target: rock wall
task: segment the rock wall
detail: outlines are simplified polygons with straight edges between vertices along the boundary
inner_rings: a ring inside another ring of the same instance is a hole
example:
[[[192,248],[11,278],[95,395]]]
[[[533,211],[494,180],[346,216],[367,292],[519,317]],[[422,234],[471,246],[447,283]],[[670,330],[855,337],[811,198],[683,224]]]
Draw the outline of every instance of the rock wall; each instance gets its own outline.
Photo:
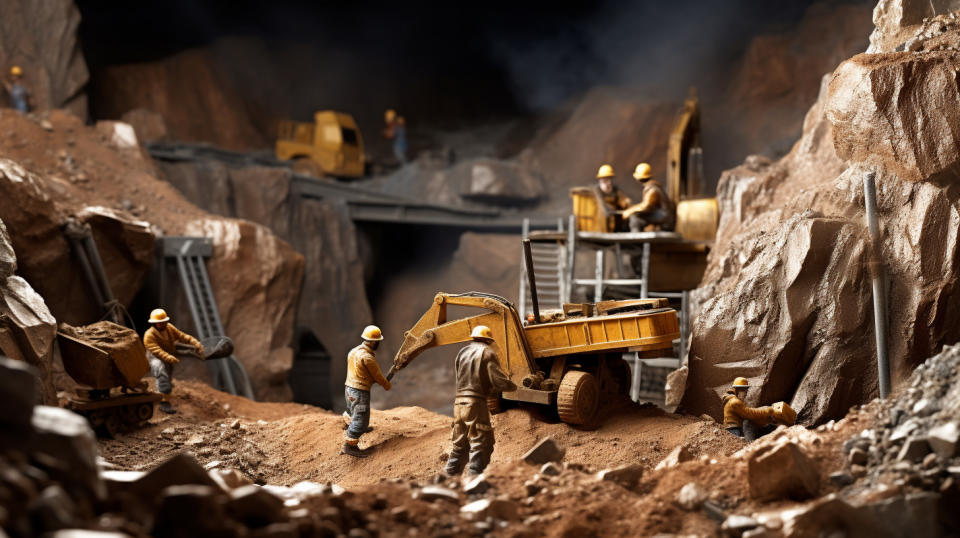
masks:
[[[357,233],[345,210],[327,201],[302,199],[291,193],[290,172],[286,169],[262,167],[230,168],[218,162],[169,163],[157,162],[168,181],[209,211],[245,219],[261,224],[286,241],[303,259],[302,288],[296,308],[295,325],[298,331],[311,331],[321,342],[333,358],[331,376],[332,384],[339,388],[345,375],[345,363],[342,359],[358,342],[357,337],[364,326],[372,321],[372,317],[365,290],[363,261]],[[289,369],[293,354],[272,366],[277,376]]]
[[[952,77],[960,62],[952,51],[863,54],[844,62],[825,81],[819,100],[807,116],[802,137],[785,158],[773,164],[756,158],[724,174],[717,192],[723,210],[718,238],[698,296],[705,299],[694,323],[688,384],[681,408],[689,412],[719,414],[720,396],[735,376],[744,375],[760,388],[749,395],[756,402],[790,401],[804,423],[816,423],[840,416],[849,408],[877,395],[869,262],[871,254],[864,223],[862,177],[869,171],[876,172],[882,237],[878,255],[885,268],[891,367],[895,386],[904,381],[914,367],[943,346],[960,338],[960,299],[955,292],[960,266],[957,237],[960,214],[957,167],[960,156],[953,125],[960,110],[960,94]]]
[[[89,76],[77,37],[80,14],[73,0],[53,0],[38,2],[27,0],[14,0],[0,4],[0,72],[6,80],[10,66],[19,65],[24,71],[23,80],[31,92],[34,105],[37,109],[65,108],[83,119],[87,116],[86,86]],[[7,97],[4,91],[0,91],[5,107]]]

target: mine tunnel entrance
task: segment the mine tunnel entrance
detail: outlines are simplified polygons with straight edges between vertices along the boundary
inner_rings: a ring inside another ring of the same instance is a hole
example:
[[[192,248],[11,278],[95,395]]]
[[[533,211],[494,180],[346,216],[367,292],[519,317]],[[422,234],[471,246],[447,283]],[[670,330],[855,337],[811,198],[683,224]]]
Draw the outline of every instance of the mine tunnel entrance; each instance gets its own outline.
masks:
[[[293,401],[327,409],[331,409],[333,405],[333,398],[330,375],[331,358],[325,347],[311,330],[302,327],[297,330],[296,345],[293,365],[289,373],[288,382],[293,393]]]

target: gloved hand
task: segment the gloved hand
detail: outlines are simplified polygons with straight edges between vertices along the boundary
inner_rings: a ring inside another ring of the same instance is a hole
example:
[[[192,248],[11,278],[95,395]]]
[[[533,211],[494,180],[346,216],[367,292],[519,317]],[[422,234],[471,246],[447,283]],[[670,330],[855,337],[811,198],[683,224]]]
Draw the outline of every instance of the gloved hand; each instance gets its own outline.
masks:
[[[197,356],[198,354],[201,358],[205,355],[205,350],[202,344],[199,344],[196,348]]]
[[[178,358],[172,356],[167,360],[165,362],[170,365],[175,365],[179,363],[180,361]]]
[[[384,390],[388,391],[391,389],[392,385],[392,384],[388,379],[383,387],[384,387]]]

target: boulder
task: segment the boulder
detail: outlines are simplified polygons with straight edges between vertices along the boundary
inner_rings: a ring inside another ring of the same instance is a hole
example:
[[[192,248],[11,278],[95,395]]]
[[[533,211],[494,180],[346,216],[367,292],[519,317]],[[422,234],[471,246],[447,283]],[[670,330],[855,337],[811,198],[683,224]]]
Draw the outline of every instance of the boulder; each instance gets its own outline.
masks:
[[[105,496],[106,488],[99,474],[97,463],[97,449],[96,438],[86,419],[77,414],[62,408],[45,406],[35,406],[32,421],[34,433],[31,451],[49,456],[56,466],[55,472],[59,474],[60,481],[71,485],[69,493],[75,498],[90,497],[101,499]]]
[[[655,469],[658,470],[676,466],[680,463],[693,459],[693,455],[685,444],[681,444],[671,451],[662,461],[658,463]]]
[[[432,485],[430,486],[426,486],[414,492],[413,498],[430,502],[438,500],[450,501],[459,504],[459,496],[456,491],[440,486]]]
[[[478,475],[474,476],[465,481],[463,488],[464,493],[468,495],[477,495],[486,493],[492,486],[483,473]]]
[[[871,53],[893,52],[904,49],[907,42],[921,34],[924,30],[926,19],[960,9],[960,1],[954,0],[932,0],[928,1],[906,0],[880,0],[876,5],[873,12],[873,21],[875,28],[870,36],[870,45],[866,52]]]
[[[19,65],[24,71],[23,81],[30,91],[36,109],[66,108],[82,118],[86,118],[88,110],[86,90],[89,75],[78,38],[78,30],[81,18],[80,11],[72,0],[52,0],[47,2],[5,3],[0,7],[0,64],[5,78],[10,65]],[[2,98],[6,103],[6,96],[4,91]]]
[[[633,488],[637,484],[643,473],[643,467],[637,464],[627,464],[615,468],[602,470],[597,475],[597,479],[603,481],[611,481],[619,484],[626,488]]]
[[[958,441],[960,441],[960,428],[956,422],[949,422],[928,430],[927,441],[934,452],[942,459],[948,459],[954,457],[958,452]]]
[[[904,444],[897,456],[897,461],[905,461],[915,463],[921,462],[926,455],[930,453],[930,446],[926,438],[922,437],[910,437]]]
[[[507,521],[513,521],[518,519],[518,507],[516,502],[506,499],[483,499],[467,504],[460,508],[460,514],[472,521],[479,521],[491,518]]]
[[[784,442],[752,453],[748,462],[748,478],[751,497],[770,500],[787,497],[795,499],[805,499],[815,496],[819,488],[819,477],[817,467],[803,452],[797,445],[791,442]]]
[[[24,362],[0,356],[0,402],[3,412],[0,416],[0,422],[3,432],[14,432],[19,435],[30,430],[34,405],[38,404],[38,395],[35,384],[36,380],[36,370]]]
[[[548,436],[537,443],[522,456],[523,461],[531,465],[541,465],[550,462],[558,462],[562,461],[566,451],[552,436]]]
[[[13,275],[17,268],[16,260],[16,256],[6,227],[0,219],[0,282]]]
[[[204,536],[219,537],[235,536],[236,530],[235,525],[226,515],[224,508],[224,495],[218,489],[208,486],[192,484],[170,486],[162,491],[150,534],[156,537]]]
[[[168,130],[164,117],[160,114],[148,109],[142,108],[137,108],[128,111],[120,118],[123,122],[132,126],[138,139],[143,142],[162,141],[168,138]]]
[[[283,512],[284,501],[261,487],[254,485],[247,485],[230,491],[230,499],[227,503],[227,510],[238,520],[251,527],[260,527],[287,520]]]
[[[184,453],[178,453],[145,474],[132,484],[131,491],[142,498],[149,501],[157,499],[165,488],[183,485],[199,485],[220,491],[219,486],[193,457]]]
[[[696,483],[691,482],[683,486],[677,495],[676,502],[682,507],[687,510],[696,510],[709,496],[708,492]]]
[[[478,159],[461,162],[443,172],[446,178],[446,182],[458,189],[462,197],[472,200],[500,205],[521,205],[534,203],[545,195],[543,181],[536,172],[526,167],[512,162],[490,159]]]

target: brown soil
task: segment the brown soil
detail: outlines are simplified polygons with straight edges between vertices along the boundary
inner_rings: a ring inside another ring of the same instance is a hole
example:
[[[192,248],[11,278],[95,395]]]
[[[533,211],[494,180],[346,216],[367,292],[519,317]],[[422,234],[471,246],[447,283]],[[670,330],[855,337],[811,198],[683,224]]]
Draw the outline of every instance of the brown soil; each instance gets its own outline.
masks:
[[[579,429],[559,422],[536,408],[514,408],[492,418],[498,444],[486,474],[497,495],[517,502],[523,522],[502,529],[503,535],[583,535],[636,536],[667,532],[698,535],[716,535],[719,526],[702,511],[684,511],[674,500],[683,486],[694,481],[710,493],[710,500],[730,513],[749,514],[755,510],[791,506],[788,501],[764,505],[748,498],[747,461],[750,453],[783,437],[794,439],[819,466],[823,495],[835,491],[826,478],[844,465],[840,444],[855,432],[870,426],[869,413],[855,411],[841,422],[809,431],[801,427],[782,429],[750,445],[724,432],[716,422],[666,413],[654,407],[624,403],[606,408],[596,427]],[[344,417],[315,407],[285,403],[259,403],[222,393],[197,382],[178,382],[174,394],[179,414],[155,416],[146,427],[115,439],[100,440],[101,456],[123,469],[148,470],[179,451],[191,451],[204,466],[236,469],[261,484],[291,485],[304,480],[336,483],[352,490],[352,503],[385,502],[408,513],[403,524],[386,518],[391,533],[404,533],[407,525],[434,536],[464,523],[454,506],[440,501],[429,503],[411,498],[412,491],[436,478],[447,456],[450,419],[415,406],[373,411],[371,424],[375,429],[362,438],[361,447],[370,448],[370,457],[361,461],[340,454]],[[567,448],[563,472],[557,477],[539,476],[539,469],[522,463],[521,454],[545,436],[552,436]],[[645,474],[634,489],[596,480],[596,471],[627,464],[641,464]],[[653,469],[671,451],[682,444],[690,450],[694,458],[669,469]],[[533,479],[544,491],[528,497],[524,483]],[[327,503],[329,498],[310,502]]]

